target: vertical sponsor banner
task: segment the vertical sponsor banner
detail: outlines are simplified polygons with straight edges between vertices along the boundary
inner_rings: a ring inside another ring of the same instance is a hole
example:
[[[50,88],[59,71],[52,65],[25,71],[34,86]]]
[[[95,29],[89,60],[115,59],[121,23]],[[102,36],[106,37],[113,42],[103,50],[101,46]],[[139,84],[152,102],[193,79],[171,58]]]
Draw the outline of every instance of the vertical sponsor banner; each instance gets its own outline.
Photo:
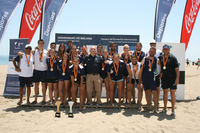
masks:
[[[157,42],[161,42],[165,28],[168,16],[175,2],[175,0],[157,0],[157,2],[155,14],[155,21],[154,34],[154,38],[156,41]]]
[[[31,41],[33,36],[34,35],[37,28],[41,21],[41,14],[42,10],[43,0],[26,0],[26,3],[25,3],[23,12],[21,22],[20,30],[19,34],[19,38],[29,38],[29,45]]]
[[[4,94],[2,95],[7,96],[19,96],[19,90],[20,86],[19,81],[19,77],[18,72],[15,71],[15,68],[13,64],[13,58],[14,58],[18,55],[16,54],[20,51],[23,51],[24,53],[25,45],[29,43],[29,40],[27,39],[10,39],[10,51],[9,58],[8,69],[6,81],[4,90]],[[24,96],[25,94],[26,88],[25,90],[24,88]]]
[[[60,15],[60,13],[61,13],[64,6],[67,1],[68,0],[45,0],[44,2],[42,18],[41,31],[41,38],[43,39],[45,43],[44,48],[46,49],[48,46],[51,34],[54,27]]]
[[[185,44],[183,43],[157,43],[157,47],[158,49],[162,49],[163,45],[168,44],[170,47],[170,53],[174,55],[177,59],[179,64],[180,75],[179,80],[179,85],[177,85],[177,89],[175,95],[176,95],[176,99],[179,100],[184,100],[185,98]],[[163,92],[161,88],[160,99],[164,98],[163,97]],[[168,94],[168,98],[170,99],[170,91]]]
[[[183,17],[183,21],[182,28],[181,38],[180,42],[183,43],[185,43],[185,50],[186,52],[187,48],[191,34],[196,20],[196,16],[197,17],[200,6],[200,0],[187,0],[187,2],[185,8],[185,12]]]
[[[21,2],[23,0],[0,0],[0,44],[3,37],[5,31],[10,20],[16,9]]]

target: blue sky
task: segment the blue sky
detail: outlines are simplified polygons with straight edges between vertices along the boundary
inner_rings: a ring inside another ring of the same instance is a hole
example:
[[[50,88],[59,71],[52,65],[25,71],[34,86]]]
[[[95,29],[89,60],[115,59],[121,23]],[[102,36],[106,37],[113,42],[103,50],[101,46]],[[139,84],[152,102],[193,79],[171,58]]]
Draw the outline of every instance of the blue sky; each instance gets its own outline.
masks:
[[[93,34],[111,34],[134,35],[140,35],[140,41],[143,45],[143,51],[147,51],[149,48],[149,41],[153,38],[154,26],[155,9],[156,5],[156,0],[105,0],[68,0],[68,2],[65,6],[59,18],[51,36],[50,42],[55,40],[55,33],[70,33]],[[163,42],[180,43],[180,36],[181,32],[182,22],[186,0],[177,0],[169,16],[162,41]],[[4,35],[3,39],[1,43],[0,55],[9,55],[9,39],[14,39],[18,38],[22,12],[24,6],[25,0],[19,5],[10,22]],[[200,43],[199,37],[200,33],[200,18],[199,13],[194,27],[186,53],[186,58],[189,58],[191,60],[197,60],[198,57],[200,57],[200,53],[198,48]],[[39,28],[38,28],[32,40],[31,45],[36,47],[39,36]]]

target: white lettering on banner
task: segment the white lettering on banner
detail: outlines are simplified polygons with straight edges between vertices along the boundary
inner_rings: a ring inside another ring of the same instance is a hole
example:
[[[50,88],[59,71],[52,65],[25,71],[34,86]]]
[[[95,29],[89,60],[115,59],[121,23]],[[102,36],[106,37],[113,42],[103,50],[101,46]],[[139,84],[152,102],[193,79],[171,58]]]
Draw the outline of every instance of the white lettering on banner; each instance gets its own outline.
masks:
[[[55,12],[52,12],[49,23],[48,23],[45,33],[44,31],[44,35],[49,36],[49,32],[51,31],[51,27],[52,21],[53,21],[55,16]]]
[[[193,24],[198,11],[200,3],[200,0],[192,0],[192,6],[191,6],[189,14],[186,14],[185,17],[185,25],[188,33],[190,33],[192,29],[192,26]]]
[[[160,36],[162,33],[164,29],[165,22],[167,17],[167,14],[165,13],[162,19],[162,21],[159,28],[158,33],[156,35],[157,38],[160,38]]]
[[[5,11],[3,16],[2,17],[2,18],[0,22],[0,29],[1,31],[4,27],[4,25],[6,18],[7,18],[9,13],[6,11]]]
[[[29,15],[29,13],[25,13],[25,18],[28,26],[30,30],[34,30],[37,22],[39,19],[41,12],[42,8],[42,4],[43,0],[35,0],[35,4],[32,9],[30,13]]]

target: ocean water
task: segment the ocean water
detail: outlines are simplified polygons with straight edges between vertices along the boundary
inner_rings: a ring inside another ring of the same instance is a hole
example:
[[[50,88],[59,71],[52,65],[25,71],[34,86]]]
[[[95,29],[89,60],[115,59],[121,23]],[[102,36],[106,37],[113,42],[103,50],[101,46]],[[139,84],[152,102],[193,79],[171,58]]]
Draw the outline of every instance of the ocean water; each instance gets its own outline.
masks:
[[[9,57],[10,56],[0,56],[0,65],[8,65]]]

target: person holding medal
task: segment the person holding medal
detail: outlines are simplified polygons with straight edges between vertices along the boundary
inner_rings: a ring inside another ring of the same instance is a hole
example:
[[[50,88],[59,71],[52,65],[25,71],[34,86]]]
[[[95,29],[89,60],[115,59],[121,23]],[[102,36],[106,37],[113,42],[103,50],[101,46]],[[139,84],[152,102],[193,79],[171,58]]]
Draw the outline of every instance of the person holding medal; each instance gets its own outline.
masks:
[[[126,70],[127,72],[126,68],[126,64],[121,60],[120,59],[119,54],[114,54],[113,57],[113,61],[109,62],[109,67],[107,71],[108,73],[108,77],[110,81],[110,97],[111,101],[110,105],[114,105],[113,104],[114,93],[111,92],[113,92],[116,85],[118,86],[118,90],[119,104],[120,107],[121,103],[122,92],[123,86],[123,77]]]
[[[41,38],[39,41],[38,39],[38,48],[35,50],[34,55],[34,67],[33,76],[33,80],[35,83],[35,99],[32,103],[32,104],[36,104],[37,103],[37,99],[39,91],[39,84],[41,81],[42,85],[43,101],[41,103],[42,105],[46,104],[46,92],[47,88],[46,79],[47,68],[46,59],[48,56],[48,51],[42,47],[44,47],[44,42]]]
[[[123,48],[124,52],[123,51],[120,55],[121,59],[122,60],[126,63],[124,64],[128,64],[132,61],[130,60],[131,54],[129,52],[129,45],[127,44],[125,44]],[[124,78],[123,81],[124,79],[123,85],[123,89],[122,90],[123,94],[122,92],[123,102],[125,99],[126,94],[127,96],[127,91],[125,96],[125,89],[127,81],[128,72],[126,70],[124,74]],[[133,96],[135,97],[135,92],[133,89],[133,94],[134,92]],[[135,103],[135,98],[133,98],[133,103]],[[127,103],[127,98],[126,101]]]
[[[22,52],[20,56],[19,55],[14,58],[13,60],[13,64],[15,68],[16,71],[19,72],[19,77],[20,87],[19,92],[20,96],[20,100],[17,104],[17,105],[21,105],[23,102],[23,97],[24,87],[26,84],[27,92],[27,104],[30,104],[30,100],[29,100],[30,98],[31,90],[30,88],[32,84],[32,80],[33,74],[32,70],[34,69],[32,69],[33,63],[34,62],[33,55],[31,53],[32,48],[28,43],[25,47],[25,51],[24,55]]]
[[[109,103],[110,97],[110,81],[108,79],[107,68],[108,70],[109,64],[107,64],[103,62],[100,64],[100,70],[101,84],[101,89],[102,87],[103,81],[105,83],[106,93],[107,103]],[[104,49],[102,54],[104,55],[101,57],[105,58],[103,59],[106,60],[112,61],[112,59],[108,58],[108,50],[106,49]]]
[[[63,56],[61,60],[59,60],[59,69],[60,67],[59,76],[58,86],[59,90],[59,96],[64,106],[66,105],[67,94],[69,91],[67,90],[70,90],[70,81],[69,66],[69,56],[66,52],[62,54],[64,55]]]
[[[136,51],[134,51],[133,55],[136,55],[138,58],[138,62],[141,62],[145,56],[145,52],[144,52],[140,49],[142,49],[142,44],[143,43],[140,42],[136,43],[136,47],[135,45]]]
[[[84,94],[85,92],[85,81],[86,83],[84,76],[85,78],[85,71],[83,66],[79,64],[80,62],[79,57],[76,57],[72,60],[74,60],[73,62],[73,66],[72,64],[69,68],[71,79],[72,84],[71,88],[72,98],[74,102],[74,106],[77,102],[76,100],[78,88],[79,87],[80,98],[80,102],[79,111],[82,111],[83,109]]]
[[[177,87],[177,86],[179,83],[179,77],[180,73],[179,68],[179,64],[176,57],[171,54],[170,51],[169,45],[165,44],[163,47],[163,55],[159,56],[159,62],[161,66],[161,76],[160,74],[161,80],[161,86],[163,90],[164,94],[163,97],[164,105],[164,109],[161,111],[164,113],[166,113],[168,97],[168,90],[170,87],[170,92],[172,108],[172,112],[171,115],[174,116],[175,116],[175,105],[176,99],[175,94]]]
[[[157,70],[157,58],[155,57],[154,56],[156,52],[156,48],[155,47],[151,47],[149,51],[149,56],[148,56],[144,58],[143,57],[142,64],[143,64],[141,70],[141,76],[139,82],[141,82],[141,78],[143,83],[143,84],[146,95],[147,104],[148,108],[147,106],[147,111],[150,111],[151,109],[151,102],[152,92],[153,94],[154,108],[154,112],[157,112],[157,92],[156,88],[155,73]]]
[[[66,53],[66,47],[64,43],[61,43],[59,46],[58,51],[58,55],[61,61],[63,58],[64,53]]]
[[[134,88],[134,92],[135,92],[135,84],[137,84],[138,94],[138,99],[137,103],[138,103],[139,110],[141,110],[141,108],[142,104],[141,104],[143,92],[143,88],[141,86],[141,81],[139,81],[141,74],[141,69],[142,65],[139,61],[138,63],[138,56],[134,55],[132,55],[131,58],[131,62],[128,64],[127,65],[128,76],[127,81],[127,91],[128,89],[127,97],[129,104],[130,107],[131,103],[131,98],[133,94],[136,95],[134,94],[136,93],[132,93]],[[134,96],[133,96],[134,99],[136,97]]]
[[[57,56],[56,55],[55,49],[51,49],[50,52],[50,57],[46,59],[47,69],[47,74],[46,76],[49,89],[49,92],[50,104],[55,104],[56,100],[57,102],[58,96],[58,75],[59,77],[58,67],[59,61]],[[54,91],[55,101],[53,99],[53,89]]]
[[[102,56],[102,54],[103,46],[100,44],[98,44],[97,47],[97,51],[96,55],[101,56]]]

